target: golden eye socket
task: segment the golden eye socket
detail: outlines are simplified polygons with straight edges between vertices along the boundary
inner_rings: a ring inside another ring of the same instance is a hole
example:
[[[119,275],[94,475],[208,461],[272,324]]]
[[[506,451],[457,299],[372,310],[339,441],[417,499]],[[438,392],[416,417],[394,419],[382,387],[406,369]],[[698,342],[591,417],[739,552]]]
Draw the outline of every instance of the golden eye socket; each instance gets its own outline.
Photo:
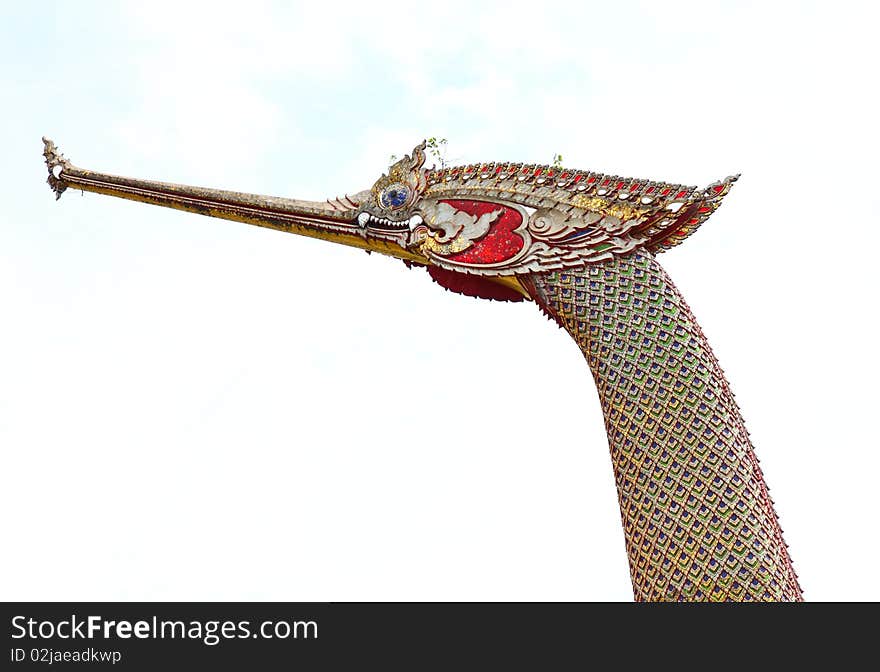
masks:
[[[391,209],[395,209],[399,208],[405,204],[409,196],[410,192],[408,188],[401,184],[397,183],[391,185],[383,190],[380,195],[380,203],[384,208]]]

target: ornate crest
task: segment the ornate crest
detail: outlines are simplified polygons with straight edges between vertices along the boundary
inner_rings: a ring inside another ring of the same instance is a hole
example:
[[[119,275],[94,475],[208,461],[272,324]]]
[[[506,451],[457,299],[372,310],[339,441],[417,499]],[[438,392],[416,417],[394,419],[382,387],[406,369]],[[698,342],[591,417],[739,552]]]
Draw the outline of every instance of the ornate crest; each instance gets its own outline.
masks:
[[[426,158],[425,153],[426,143],[424,141],[413,149],[411,155],[406,155],[390,167],[388,173],[383,175],[377,180],[369,191],[370,197],[362,201],[359,221],[363,227],[369,224],[384,224],[389,225],[404,224],[403,228],[407,228],[411,210],[420,200],[427,184],[423,166]]]
[[[556,171],[551,168],[504,164],[485,164],[428,173],[428,187],[421,202],[413,209],[423,221],[413,228],[409,247],[425,256],[431,263],[448,270],[490,276],[505,276],[571,268],[601,261],[639,249],[655,253],[679,244],[710,216],[738,176],[729,177],[704,189],[582,172]]]

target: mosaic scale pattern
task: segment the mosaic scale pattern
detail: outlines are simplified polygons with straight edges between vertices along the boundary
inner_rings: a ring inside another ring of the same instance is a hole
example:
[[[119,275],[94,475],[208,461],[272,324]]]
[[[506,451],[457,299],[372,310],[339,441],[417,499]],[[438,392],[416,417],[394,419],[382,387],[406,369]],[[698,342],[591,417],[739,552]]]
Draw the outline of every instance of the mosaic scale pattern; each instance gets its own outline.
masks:
[[[721,369],[690,310],[664,270],[649,253],[639,252],[568,272],[550,272],[530,279],[537,303],[576,339],[593,372],[605,418],[636,600],[795,601],[803,599],[776,516],[740,414]]]

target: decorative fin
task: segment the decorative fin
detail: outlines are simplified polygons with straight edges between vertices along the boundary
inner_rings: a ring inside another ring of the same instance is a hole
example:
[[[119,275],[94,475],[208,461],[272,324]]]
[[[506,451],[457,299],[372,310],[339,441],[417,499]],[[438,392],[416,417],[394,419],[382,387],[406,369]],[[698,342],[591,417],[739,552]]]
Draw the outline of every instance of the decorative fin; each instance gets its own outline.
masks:
[[[524,296],[517,291],[481,276],[450,271],[436,266],[428,266],[427,270],[432,279],[447,290],[467,296],[500,301],[519,302],[524,300]]]
[[[681,244],[684,240],[695,232],[720,205],[722,200],[730,190],[732,184],[738,180],[741,174],[737,174],[711,184],[701,191],[697,191],[692,194],[689,202],[682,207],[677,217],[670,219],[671,223],[647,241],[646,248],[652,252],[659,253]]]

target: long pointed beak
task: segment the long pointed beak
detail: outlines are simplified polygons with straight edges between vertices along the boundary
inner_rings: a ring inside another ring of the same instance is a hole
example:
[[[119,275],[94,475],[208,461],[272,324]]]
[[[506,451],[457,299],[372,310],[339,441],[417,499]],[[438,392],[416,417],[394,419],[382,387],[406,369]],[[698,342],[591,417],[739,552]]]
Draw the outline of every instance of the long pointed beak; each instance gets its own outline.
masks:
[[[422,256],[406,248],[410,232],[370,232],[357,221],[359,202],[348,197],[321,202],[275,197],[130,178],[96,172],[76,167],[61,154],[51,140],[43,138],[45,159],[49,172],[48,182],[58,199],[67,188],[73,188],[249,224],[331,241],[420,263],[427,262]]]

